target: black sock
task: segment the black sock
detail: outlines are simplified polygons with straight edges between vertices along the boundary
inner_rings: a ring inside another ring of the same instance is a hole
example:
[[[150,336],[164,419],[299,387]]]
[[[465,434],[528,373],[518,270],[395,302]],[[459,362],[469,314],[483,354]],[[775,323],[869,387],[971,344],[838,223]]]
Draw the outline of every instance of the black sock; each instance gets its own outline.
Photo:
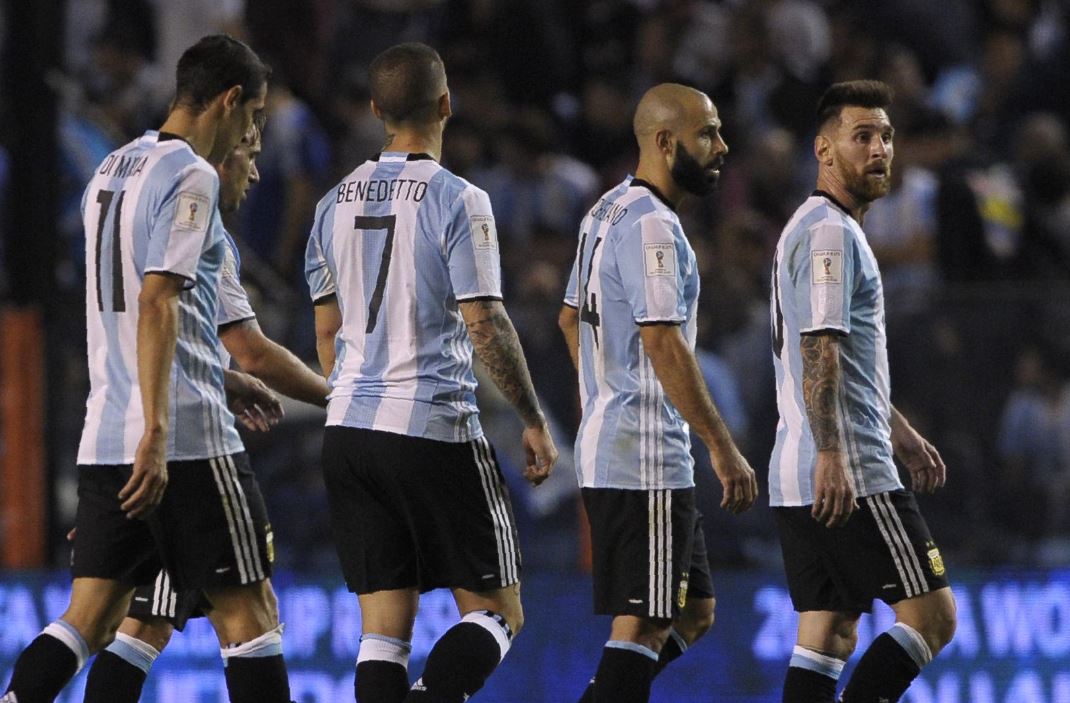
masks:
[[[405,699],[409,689],[409,682],[406,668],[402,665],[394,662],[377,660],[360,661],[356,666],[355,689],[355,696],[357,703],[402,703]]]
[[[290,703],[287,672],[284,657],[280,654],[258,657],[229,657],[225,665],[225,677],[231,703]]]
[[[140,698],[147,673],[111,651],[103,650],[96,656],[88,674],[83,703],[136,703]]]
[[[73,627],[62,621],[52,623],[25,648],[17,659],[7,691],[15,694],[19,703],[51,703],[78,671],[88,655],[88,649],[84,641]],[[81,657],[75,651],[75,647],[80,651]]]
[[[858,663],[842,694],[842,703],[892,703],[900,698],[920,672],[920,668],[909,653],[889,633],[883,633],[873,641]]]
[[[422,675],[413,686],[405,699],[405,703],[461,703],[480,689],[509,649],[511,633],[502,616],[486,611],[477,611],[467,615],[439,639],[430,652]]]
[[[837,680],[829,676],[808,669],[790,666],[787,671],[783,692],[782,703],[834,703],[835,699]]]
[[[834,703],[837,684],[845,663],[843,660],[805,648],[799,645],[795,645],[785,679],[782,703]]]
[[[604,649],[595,678],[593,701],[597,703],[645,703],[649,701],[651,685],[654,675],[656,663],[652,650],[630,643],[610,641]]]
[[[688,647],[680,635],[674,629],[660,652],[658,660],[655,664],[653,676],[655,677],[670,663],[681,656]],[[578,702],[579,703],[593,703],[594,699],[594,686],[595,680],[593,677]]]

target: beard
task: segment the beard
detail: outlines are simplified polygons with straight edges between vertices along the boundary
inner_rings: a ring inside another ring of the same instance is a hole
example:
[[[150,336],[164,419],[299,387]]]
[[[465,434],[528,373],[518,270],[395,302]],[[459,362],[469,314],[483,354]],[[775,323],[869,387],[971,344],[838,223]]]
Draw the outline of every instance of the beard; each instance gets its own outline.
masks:
[[[869,203],[887,195],[891,187],[891,167],[890,162],[884,169],[885,176],[881,179],[876,178],[868,171],[856,172],[848,172],[845,167],[841,172],[847,191],[859,201]]]
[[[704,167],[691,155],[681,143],[677,141],[674,162],[671,168],[671,175],[675,183],[688,193],[698,196],[707,196],[716,188],[719,178],[719,174],[711,171],[707,171],[707,167],[719,165],[720,158],[712,160]]]

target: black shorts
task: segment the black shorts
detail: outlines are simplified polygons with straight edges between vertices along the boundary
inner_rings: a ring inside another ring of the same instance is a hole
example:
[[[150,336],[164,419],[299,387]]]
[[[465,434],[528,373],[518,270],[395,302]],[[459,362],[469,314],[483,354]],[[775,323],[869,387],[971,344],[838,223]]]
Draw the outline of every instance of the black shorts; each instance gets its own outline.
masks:
[[[324,434],[323,463],[334,540],[348,588],[358,594],[415,587],[422,592],[445,587],[487,592],[519,582],[521,562],[514,517],[507,489],[493,450],[485,437],[457,444],[385,432],[329,425]]]
[[[694,504],[694,489],[627,490],[623,489],[583,488],[582,494],[590,526],[592,541],[594,599],[594,613],[609,615],[630,615],[647,618],[668,619],[678,614],[688,598],[713,598],[714,592],[700,515]]]
[[[942,557],[919,510],[913,493],[902,489],[857,499],[859,507],[843,527],[828,529],[811,516],[811,506],[774,508],[781,544],[790,594],[795,611],[869,612],[876,597],[890,604],[948,586]]]
[[[216,586],[250,584],[270,577],[273,558],[272,534],[264,503],[245,453],[204,460],[168,462],[169,482],[160,505],[144,520],[129,520],[122,511],[117,494],[132,473],[132,466],[79,466],[79,502],[76,520],[77,531],[72,552],[72,576],[110,579],[136,586],[153,584],[161,567],[166,568],[175,589],[197,591]]]
[[[196,590],[176,591],[171,585],[171,581],[166,571],[160,570],[153,584],[137,587],[131,600],[127,615],[138,620],[147,621],[158,617],[164,619],[181,632],[190,618],[204,617],[211,608],[203,592]]]

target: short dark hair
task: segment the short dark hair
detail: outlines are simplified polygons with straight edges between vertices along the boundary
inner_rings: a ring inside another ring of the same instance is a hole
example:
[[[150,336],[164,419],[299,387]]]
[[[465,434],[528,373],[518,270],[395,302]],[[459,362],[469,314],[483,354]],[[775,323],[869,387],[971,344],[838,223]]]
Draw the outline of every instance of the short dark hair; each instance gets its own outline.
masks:
[[[887,108],[893,103],[894,92],[890,86],[879,80],[854,80],[834,84],[827,89],[819,100],[817,110],[817,127],[819,131],[831,120],[838,119],[844,107]]]
[[[236,85],[242,87],[242,103],[253,98],[270,77],[271,70],[248,45],[226,34],[207,35],[185,51],[179,60],[176,71],[176,104],[199,111],[204,109],[217,96]]]
[[[432,47],[414,42],[396,45],[380,53],[371,63],[369,69],[369,87],[371,98],[382,112],[386,121],[395,123],[406,122],[422,123],[437,120],[436,103],[443,93],[445,85],[445,70],[441,57]]]

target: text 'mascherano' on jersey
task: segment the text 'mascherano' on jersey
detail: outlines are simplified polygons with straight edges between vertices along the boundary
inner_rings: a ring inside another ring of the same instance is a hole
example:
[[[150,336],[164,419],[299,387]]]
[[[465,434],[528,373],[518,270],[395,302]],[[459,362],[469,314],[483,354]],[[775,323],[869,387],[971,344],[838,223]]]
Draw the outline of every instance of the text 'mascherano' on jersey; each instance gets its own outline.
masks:
[[[812,505],[816,450],[802,394],[802,360],[800,344],[802,334],[830,331],[839,334],[841,381],[839,400],[849,464],[857,496],[862,497],[902,487],[892,457],[890,437],[890,389],[886,345],[883,292],[877,262],[858,223],[823,193],[815,193],[800,206],[784,229],[776,250],[771,297],[771,315],[779,420],[769,473],[770,503],[774,506]]]
[[[98,168],[83,194],[82,210],[86,239],[86,306],[89,367],[91,387],[78,457],[78,464],[130,464],[145,427],[137,371],[138,297],[146,274],[156,272],[178,275],[188,281],[179,298],[179,332],[169,386],[170,420],[167,460],[205,459],[240,452],[243,448],[225,401],[217,331],[218,284],[225,246],[222,226],[217,210],[218,178],[214,169],[180,138],[161,139],[151,131],[109,155]]]
[[[314,302],[335,294],[342,314],[342,326],[335,340],[336,361],[331,375],[327,424],[378,430],[451,442],[465,442],[482,436],[474,394],[476,382],[472,369],[473,349],[457,302],[501,298],[499,250],[493,215],[486,193],[451,173],[425,155],[388,152],[358,167],[319,202],[306,254],[306,275]]]
[[[564,302],[579,310],[579,380],[583,416],[576,444],[576,469],[581,487],[629,489],[687,488],[694,485],[688,426],[668,399],[641,342],[640,324],[679,323],[690,346],[694,349],[699,281],[695,257],[674,211],[644,184],[628,179],[602,196],[582,221],[576,258]]]

